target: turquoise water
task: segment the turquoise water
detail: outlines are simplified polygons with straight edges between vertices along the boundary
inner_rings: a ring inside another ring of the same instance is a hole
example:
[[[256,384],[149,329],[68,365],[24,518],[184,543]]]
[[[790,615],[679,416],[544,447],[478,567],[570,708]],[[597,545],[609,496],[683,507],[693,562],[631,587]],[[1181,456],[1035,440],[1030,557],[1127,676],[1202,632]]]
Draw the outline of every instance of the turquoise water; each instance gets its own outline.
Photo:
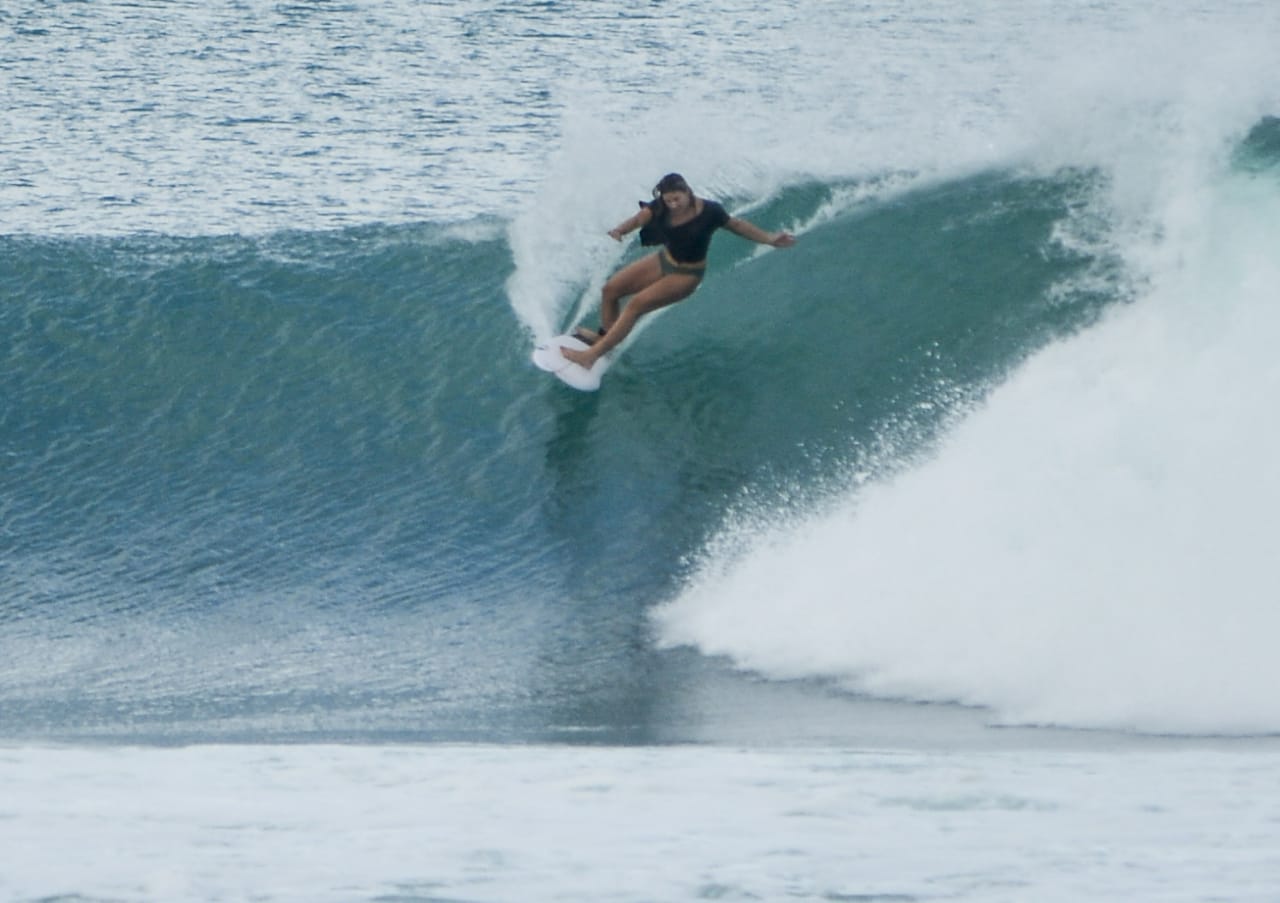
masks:
[[[948,448],[1037,367],[1139,313],[1151,335],[1195,333],[1189,354],[1257,363],[1251,384],[1261,394],[1275,374],[1236,337],[1201,328],[1213,310],[1167,293],[1191,278],[1232,324],[1254,315],[1274,270],[1251,250],[1275,224],[1276,119],[1252,63],[1275,14],[1249,2],[1196,12],[1197,40],[1143,3],[1021,15],[778,8],[670,13],[556,3],[527,8],[296,6],[29,5],[0,19],[18,54],[3,67],[14,125],[1,155],[7,220],[0,241],[0,539],[0,707],[7,736],[533,738],[678,736],[664,704],[737,666],[855,694],[980,705],[1015,723],[1268,733],[1280,727],[1264,702],[1219,721],[1204,705],[1143,698],[1121,717],[1091,708],[1097,688],[1049,686],[1035,705],[1006,705],[1004,687],[1026,683],[1024,661],[995,676],[923,673],[916,658],[955,659],[929,639],[950,610],[999,621],[1028,599],[1031,620],[1078,634],[1072,603],[1045,594],[1097,530],[1087,518],[1060,537],[1014,525],[1051,523],[1066,498],[1025,468],[1066,466],[1005,432],[980,438],[976,454],[1020,502],[998,511],[960,467],[929,489],[926,507],[776,561],[767,548],[805,540],[807,524],[888,493],[917,469],[948,468]],[[603,278],[637,251],[602,236],[670,168],[763,227],[800,233],[796,249],[767,253],[726,233],[716,240],[708,280],[690,301],[650,321],[593,397],[570,393],[528,364],[531,341],[590,313]],[[1134,607],[1135,622],[1206,618],[1213,584],[1134,595],[1132,581],[1187,548],[1186,533],[1246,531],[1253,509],[1201,510],[1191,501],[1186,532],[1163,536],[1159,511],[1121,522],[1150,541],[1144,553],[1093,572],[1072,593]],[[1253,419],[1214,421],[1203,432],[1172,410],[1149,425],[1160,448],[1120,438],[1069,483],[1107,519],[1106,475],[1132,458],[1181,474],[1165,452],[1241,428],[1260,456],[1273,440]],[[1113,388],[1085,409],[1132,422],[1112,401],[1162,377],[1163,358],[1144,368],[1140,337],[1128,372],[1096,370]],[[1232,623],[1264,626],[1255,567],[1224,556]],[[874,638],[846,656],[813,639],[762,654],[799,604],[813,630]],[[1076,404],[1047,392],[1028,403],[1077,443],[1095,426]],[[965,544],[958,505],[990,536],[1013,531],[1032,558]],[[916,653],[863,627],[910,611]],[[1193,388],[1189,411],[1232,389],[1211,371]],[[945,574],[904,603],[893,588],[941,563]],[[1070,62],[1078,38],[1090,36],[1099,58],[1086,72]],[[1007,594],[997,584],[1033,558],[1047,562]],[[743,560],[753,586],[785,587],[752,601],[733,576]],[[849,574],[837,566],[852,555],[894,564]],[[1109,638],[1073,649],[1075,657],[1116,654]],[[1178,77],[1169,50],[1216,85]],[[1158,676],[1166,666],[1137,649],[1132,667]],[[1148,65],[1141,79],[1119,79],[1133,53]],[[1193,497],[1222,497],[1217,486],[1191,476]],[[1246,671],[1227,687],[1265,685],[1267,672]],[[1206,448],[1205,470],[1222,470],[1222,452]],[[1218,248],[1198,230],[1215,220]]]
[[[4,346],[8,659],[13,730],[166,730],[170,719],[218,735],[224,717],[268,732],[307,711],[320,726],[434,732],[460,702],[474,724],[515,707],[522,730],[542,730],[549,708],[596,693],[608,701],[661,665],[645,648],[645,611],[671,594],[728,509],[746,495],[788,500],[840,480],[851,465],[880,472],[926,447],[940,428],[1006,369],[1042,343],[1091,321],[1113,297],[1095,289],[1053,292],[1108,262],[1055,243],[1053,229],[1089,185],[1085,176],[1042,178],[992,172],[862,203],[809,231],[800,252],[748,257],[749,247],[723,240],[710,277],[692,302],[659,319],[621,359],[599,396],[572,395],[527,364],[527,339],[503,298],[513,256],[500,231],[473,239],[433,224],[238,237],[6,238]],[[810,184],[788,191],[752,215],[767,226],[812,216],[834,187]],[[575,727],[632,728],[635,706],[604,706]],[[532,662],[528,630],[549,650]],[[371,703],[370,681],[398,707]]]
[[[622,0],[229,3],[15,0],[0,15],[0,774],[0,897],[18,900],[675,900],[679,899],[1268,901],[1277,885],[1275,520],[1280,432],[1275,427],[1280,138],[1275,60],[1280,8],[1270,0],[1176,0],[639,4]],[[593,395],[572,392],[529,363],[534,343],[576,321],[594,322],[600,286],[640,249],[606,235],[671,170],[739,216],[799,235],[796,248],[770,251],[721,233],[698,294],[646,322]]]

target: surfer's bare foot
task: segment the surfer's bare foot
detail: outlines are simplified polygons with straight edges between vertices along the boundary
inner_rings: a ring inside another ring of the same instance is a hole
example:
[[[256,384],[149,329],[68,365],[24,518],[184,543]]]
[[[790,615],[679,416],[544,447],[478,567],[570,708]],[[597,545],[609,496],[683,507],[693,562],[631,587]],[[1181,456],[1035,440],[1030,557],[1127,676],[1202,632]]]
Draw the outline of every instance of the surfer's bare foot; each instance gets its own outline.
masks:
[[[567,359],[589,370],[597,359],[586,350],[577,350],[562,346],[560,349],[562,355]]]

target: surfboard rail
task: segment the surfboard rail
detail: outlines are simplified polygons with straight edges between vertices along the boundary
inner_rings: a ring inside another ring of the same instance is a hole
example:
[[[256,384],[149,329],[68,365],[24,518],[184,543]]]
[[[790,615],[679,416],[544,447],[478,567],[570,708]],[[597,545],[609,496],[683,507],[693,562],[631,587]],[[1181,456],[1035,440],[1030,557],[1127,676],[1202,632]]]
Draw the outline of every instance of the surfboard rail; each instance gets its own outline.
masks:
[[[598,390],[603,376],[611,364],[611,355],[607,354],[602,357],[589,369],[567,359],[560,352],[561,347],[584,351],[589,345],[570,333],[553,337],[534,348],[532,355],[533,363],[541,369],[551,373],[566,384],[575,389],[589,392]]]

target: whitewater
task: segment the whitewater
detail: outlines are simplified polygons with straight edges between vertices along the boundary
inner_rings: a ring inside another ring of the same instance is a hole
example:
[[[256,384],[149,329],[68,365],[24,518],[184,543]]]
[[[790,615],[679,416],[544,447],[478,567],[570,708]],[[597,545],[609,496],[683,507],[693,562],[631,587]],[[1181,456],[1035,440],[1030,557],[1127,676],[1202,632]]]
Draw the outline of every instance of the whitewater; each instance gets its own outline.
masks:
[[[1107,310],[1093,327],[1054,343],[992,382],[989,394],[957,411],[948,434],[893,465],[891,476],[867,481],[851,467],[852,486],[801,512],[745,498],[701,554],[692,584],[656,615],[662,635],[779,678],[822,676],[879,696],[985,705],[999,722],[1124,728],[1157,732],[1269,734],[1280,724],[1272,643],[1276,625],[1269,525],[1279,497],[1270,466],[1279,436],[1265,413],[1280,378],[1268,341],[1276,325],[1271,300],[1280,270],[1270,250],[1280,217],[1275,171],[1276,120],[1261,114],[1249,64],[1209,52],[1214,78],[1176,68],[1186,61],[1142,57],[1137,80],[1118,77],[1131,64],[1103,55],[1077,78],[1097,91],[1085,113],[1079,96],[1040,93],[1042,134],[1033,166],[1093,164],[1105,170],[1104,204],[1060,225],[1065,243],[1107,241],[1125,267],[1124,304]]]
[[[1273,73],[1280,9],[1259,0],[889,4],[807,1],[638,6],[621,2],[111,3],[10,4],[0,11],[0,97],[0,779],[0,897],[15,900],[675,900],[679,899],[1267,901],[1280,886],[1274,521],[1276,252],[1280,215],[1280,93]],[[605,236],[669,170],[763,228],[795,231],[799,245],[782,253],[719,234],[698,294],[644,324],[591,398],[569,392],[528,364],[532,344],[593,312],[606,276],[642,251]]]
[[[1199,733],[1273,733],[1280,721],[1273,639],[1277,627],[1271,522],[1280,487],[1270,466],[1280,439],[1265,411],[1280,382],[1269,339],[1277,325],[1271,300],[1280,270],[1270,249],[1280,218],[1280,199],[1273,176],[1209,171],[1179,190],[1125,251],[1145,266],[1133,300],[1094,327],[1041,351],[1009,375],[913,466],[842,495],[817,514],[783,518],[749,505],[733,514],[706,554],[691,588],[658,614],[669,641],[688,641],[780,678],[823,675],[880,695],[989,705],[1000,721]],[[1148,246],[1151,228],[1159,235],[1159,249]]]

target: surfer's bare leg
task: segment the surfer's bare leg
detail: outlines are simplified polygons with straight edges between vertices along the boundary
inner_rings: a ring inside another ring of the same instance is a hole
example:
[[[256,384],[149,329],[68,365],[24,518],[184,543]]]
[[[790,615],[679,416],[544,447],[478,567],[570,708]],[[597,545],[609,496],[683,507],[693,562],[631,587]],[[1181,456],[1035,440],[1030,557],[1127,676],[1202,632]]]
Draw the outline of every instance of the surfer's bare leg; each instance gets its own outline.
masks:
[[[562,356],[590,370],[597,359],[624,340],[641,316],[684,299],[695,291],[701,280],[700,276],[681,274],[665,275],[635,294],[621,310],[617,312],[617,299],[614,303],[615,315],[611,323],[604,315],[602,302],[602,321],[608,330],[596,343],[585,350],[580,351],[561,347]]]
[[[652,254],[632,262],[611,276],[602,288],[601,309],[601,327],[606,331],[610,329],[619,317],[621,299],[630,295],[635,295],[657,282],[663,275],[657,254]]]

